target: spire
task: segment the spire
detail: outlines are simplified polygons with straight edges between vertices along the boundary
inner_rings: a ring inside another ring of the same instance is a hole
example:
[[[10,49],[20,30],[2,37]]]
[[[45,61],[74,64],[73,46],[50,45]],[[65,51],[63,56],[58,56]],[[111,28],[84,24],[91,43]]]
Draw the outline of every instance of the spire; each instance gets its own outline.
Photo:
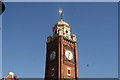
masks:
[[[63,21],[63,11],[61,10],[59,10],[60,17],[60,21]]]

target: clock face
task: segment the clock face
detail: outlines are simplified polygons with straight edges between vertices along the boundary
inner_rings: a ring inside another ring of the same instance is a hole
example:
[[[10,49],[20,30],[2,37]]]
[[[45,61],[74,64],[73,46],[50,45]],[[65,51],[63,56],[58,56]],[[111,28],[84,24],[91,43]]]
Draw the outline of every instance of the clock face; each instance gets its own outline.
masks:
[[[50,60],[54,60],[56,56],[55,50],[54,52],[53,50],[50,54]]]
[[[65,52],[65,56],[66,56],[68,60],[72,60],[73,59],[73,55],[71,51],[67,50]]]

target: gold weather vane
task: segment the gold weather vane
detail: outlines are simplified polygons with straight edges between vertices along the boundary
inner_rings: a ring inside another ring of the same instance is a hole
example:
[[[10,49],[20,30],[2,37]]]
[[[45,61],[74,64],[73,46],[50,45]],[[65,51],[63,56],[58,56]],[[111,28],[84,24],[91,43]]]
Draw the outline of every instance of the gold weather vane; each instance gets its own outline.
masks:
[[[61,10],[59,10],[60,17],[60,21],[63,21],[63,11]]]

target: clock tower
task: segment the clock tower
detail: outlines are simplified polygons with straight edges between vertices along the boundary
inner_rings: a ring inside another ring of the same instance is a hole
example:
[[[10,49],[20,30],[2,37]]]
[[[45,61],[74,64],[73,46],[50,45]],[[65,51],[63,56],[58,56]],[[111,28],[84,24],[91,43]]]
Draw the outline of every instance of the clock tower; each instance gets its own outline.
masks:
[[[57,25],[56,23],[52,29],[53,33],[53,35],[52,36],[48,36],[47,39],[46,46],[47,44],[46,55],[46,61],[45,76],[45,80],[69,80],[70,79],[74,80],[78,80],[78,59],[77,42],[76,35],[72,34],[71,36],[71,28],[69,24],[67,22],[63,21],[62,14],[63,16],[63,14],[62,10],[59,10],[60,15],[60,19],[57,23]]]

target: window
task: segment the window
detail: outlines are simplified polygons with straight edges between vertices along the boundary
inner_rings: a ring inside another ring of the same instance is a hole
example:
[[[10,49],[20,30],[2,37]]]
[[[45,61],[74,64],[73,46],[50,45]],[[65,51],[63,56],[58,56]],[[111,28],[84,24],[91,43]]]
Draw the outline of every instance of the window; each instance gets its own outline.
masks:
[[[68,74],[70,74],[70,70],[68,70]]]
[[[71,69],[69,68],[67,68],[67,76],[71,76]]]
[[[66,32],[67,33],[68,33],[67,29]]]
[[[51,75],[53,78],[54,74],[54,68],[52,68],[51,71]]]
[[[57,31],[55,31],[55,34],[57,34]]]

